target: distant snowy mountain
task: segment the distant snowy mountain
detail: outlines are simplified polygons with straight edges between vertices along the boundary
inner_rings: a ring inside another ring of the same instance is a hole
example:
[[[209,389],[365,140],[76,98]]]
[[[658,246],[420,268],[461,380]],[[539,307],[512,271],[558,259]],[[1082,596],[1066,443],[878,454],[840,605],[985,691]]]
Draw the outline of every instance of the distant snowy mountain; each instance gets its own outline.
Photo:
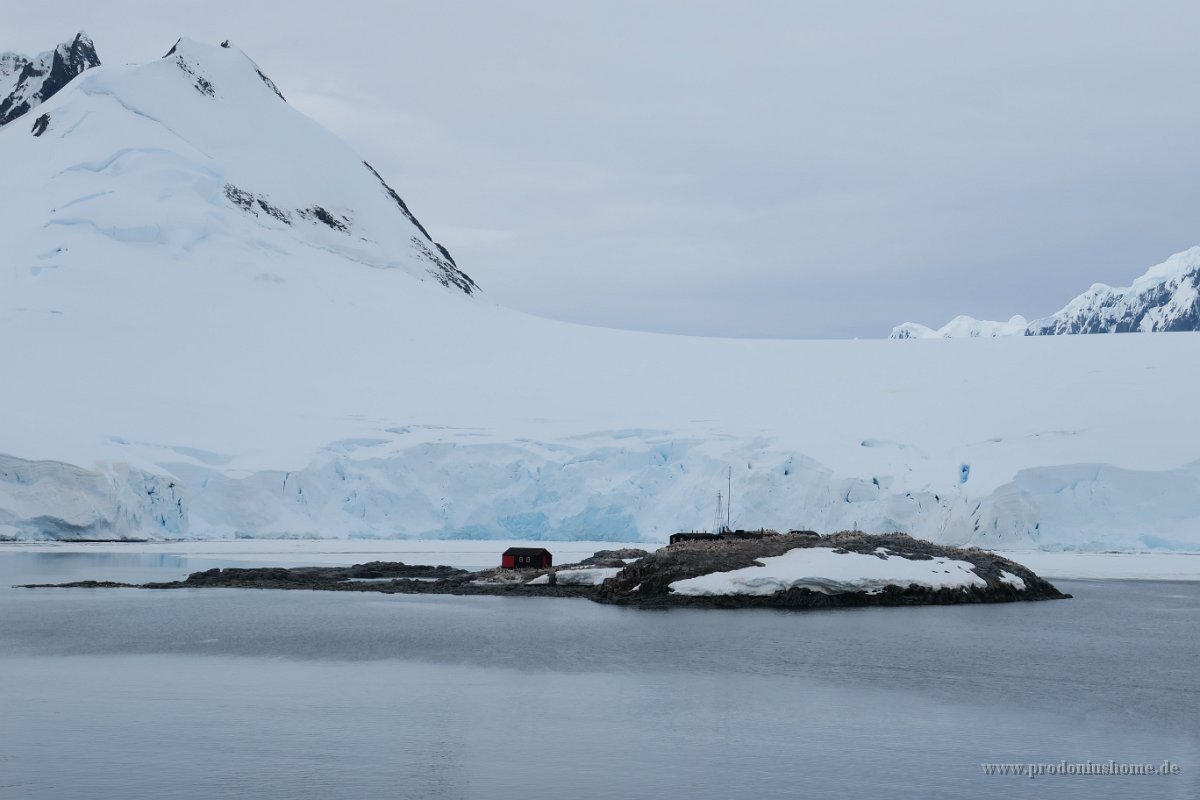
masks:
[[[1186,426],[1200,379],[1183,365],[1200,362],[1200,337],[1006,337],[962,347],[953,341],[906,348],[882,341],[738,341],[602,330],[539,319],[490,305],[384,179],[339,139],[291,107],[260,68],[239,50],[182,40],[165,58],[137,67],[99,66],[82,72],[18,123],[0,130],[0,247],[0,538],[413,537],[657,539],[712,523],[715,494],[732,468],[733,527],[901,530],[943,542],[987,546],[1200,549],[1200,426]]]
[[[13,52],[0,53],[0,127],[8,124],[49,99],[83,71],[101,65],[93,43],[85,33],[79,32],[71,42],[60,44],[55,49],[32,58]]]
[[[1116,288],[1097,283],[1051,316],[1026,324],[1024,318],[1015,315],[1008,323],[980,321],[962,315],[936,331],[916,323],[905,323],[893,329],[889,339],[934,338],[960,338],[984,336],[1034,335],[1183,331],[1200,331],[1200,247],[1193,247],[1151,268],[1130,286]]]
[[[1063,309],[1047,318],[1033,322],[1028,328],[1027,335],[1178,331],[1200,331],[1200,247],[1193,247],[1153,267],[1127,287],[1115,288],[1102,284],[1096,284],[1073,300]]]
[[[1023,334],[1028,324],[1025,318],[1018,315],[1014,316],[1007,322],[999,322],[978,320],[968,316],[962,315],[956,317],[940,329],[934,330],[918,323],[905,323],[893,329],[890,339],[935,338],[988,338]]]

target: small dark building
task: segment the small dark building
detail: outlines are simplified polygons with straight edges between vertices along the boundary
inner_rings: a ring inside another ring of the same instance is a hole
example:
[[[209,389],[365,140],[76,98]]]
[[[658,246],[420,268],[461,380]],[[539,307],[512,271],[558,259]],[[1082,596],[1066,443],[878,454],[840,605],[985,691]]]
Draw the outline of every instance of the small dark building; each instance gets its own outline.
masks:
[[[726,530],[717,533],[697,532],[680,532],[671,535],[669,539],[670,544],[688,541],[742,540],[749,539],[759,539],[778,535],[776,532],[764,529],[754,531],[738,530]]]
[[[754,530],[749,531],[740,529],[732,531],[727,531],[722,534],[722,538],[743,540],[748,539],[760,539],[778,535],[777,532],[764,529]]]
[[[511,547],[502,554],[502,568],[511,569],[524,569],[547,568],[552,566],[552,554],[544,548],[533,548]]]
[[[669,539],[669,544],[674,544],[686,541],[697,541],[716,540],[720,538],[719,534],[714,533],[694,532],[680,532],[671,535]]]

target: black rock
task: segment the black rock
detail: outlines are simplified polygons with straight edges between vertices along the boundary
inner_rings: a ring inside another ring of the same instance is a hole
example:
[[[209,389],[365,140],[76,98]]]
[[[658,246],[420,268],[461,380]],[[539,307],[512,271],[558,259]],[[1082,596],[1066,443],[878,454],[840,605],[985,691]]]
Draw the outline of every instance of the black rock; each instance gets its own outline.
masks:
[[[72,41],[58,45],[48,59],[24,60],[16,85],[8,96],[0,99],[0,126],[6,125],[52,97],[78,75],[88,69],[101,65],[92,40],[80,31]]]

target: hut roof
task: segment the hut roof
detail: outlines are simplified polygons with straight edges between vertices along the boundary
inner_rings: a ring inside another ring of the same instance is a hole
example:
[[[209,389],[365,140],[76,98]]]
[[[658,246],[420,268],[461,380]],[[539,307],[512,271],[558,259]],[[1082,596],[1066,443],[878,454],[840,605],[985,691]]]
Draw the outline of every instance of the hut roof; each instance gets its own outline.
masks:
[[[510,547],[502,554],[506,556],[535,556],[550,552],[547,549],[543,548]]]

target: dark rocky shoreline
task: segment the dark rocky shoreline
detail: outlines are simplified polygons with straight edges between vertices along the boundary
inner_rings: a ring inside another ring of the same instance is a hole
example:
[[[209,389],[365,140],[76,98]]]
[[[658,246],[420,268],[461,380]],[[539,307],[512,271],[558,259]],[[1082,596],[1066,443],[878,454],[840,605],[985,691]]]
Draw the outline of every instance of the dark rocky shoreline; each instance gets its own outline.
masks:
[[[600,603],[654,608],[677,607],[809,609],[849,607],[996,603],[1069,598],[1024,566],[987,551],[940,546],[902,534],[873,535],[847,532],[816,538],[805,535],[781,535],[756,539],[679,542],[652,553],[631,549],[600,552],[581,562],[548,569],[515,570],[493,569],[473,572],[446,566],[410,565],[399,562],[373,562],[346,567],[244,568],[216,568],[192,574],[180,581],[129,584],[106,581],[82,581],[60,584],[30,584],[20,588],[113,588],[170,589],[219,588],[369,592],[392,594],[471,595],[587,598]],[[904,587],[890,585],[877,592],[857,591],[830,593],[804,588],[792,588],[766,595],[736,594],[709,596],[688,596],[675,593],[668,586],[675,581],[754,566],[759,558],[774,557],[804,546],[830,548],[840,552],[923,561],[939,557],[971,562],[974,572],[988,584],[984,587],[934,589],[914,584]],[[529,581],[548,573],[555,575],[574,569],[612,567],[621,571],[599,585],[566,585],[556,582],[530,585]],[[1003,571],[1022,579],[1026,588],[1018,589],[1002,578]],[[881,556],[878,548],[885,548],[890,555]]]

